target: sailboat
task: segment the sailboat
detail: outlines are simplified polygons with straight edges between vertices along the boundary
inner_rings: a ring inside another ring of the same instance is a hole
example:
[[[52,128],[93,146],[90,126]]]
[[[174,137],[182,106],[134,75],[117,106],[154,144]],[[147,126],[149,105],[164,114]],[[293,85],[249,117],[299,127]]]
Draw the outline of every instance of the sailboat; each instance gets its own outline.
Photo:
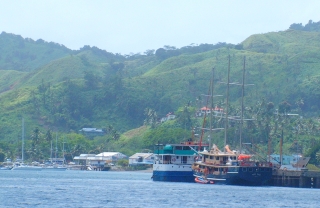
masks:
[[[38,166],[32,166],[24,164],[24,120],[22,117],[22,154],[21,161],[17,162],[16,162],[11,170],[19,170],[36,171],[41,171],[42,169],[42,167]]]
[[[225,146],[223,151],[219,150],[219,149],[215,144],[208,152],[207,150],[198,153],[202,155],[202,161],[195,161],[192,166],[194,178],[197,183],[215,184],[238,185],[250,185],[257,186],[266,185],[272,177],[272,163],[268,162],[255,161],[251,159],[251,155],[243,154],[241,151],[241,140],[240,143],[240,151],[232,151],[227,144],[228,113],[228,108],[229,86],[231,84],[229,80],[230,72],[230,55],[229,57],[228,75],[227,88],[226,109],[225,116]],[[241,125],[243,120],[243,113],[241,113]],[[245,72],[245,58],[244,61],[244,67],[243,71]],[[244,78],[243,80],[242,86],[244,86]],[[243,109],[243,100],[242,102],[242,111]],[[240,140],[242,139],[240,135]],[[243,92],[242,95],[243,98]]]
[[[57,149],[58,151],[57,146],[57,133],[56,135],[56,146],[55,151],[56,149],[55,154],[55,163],[52,162],[52,140],[51,143],[51,154],[50,158],[51,164],[44,166],[43,169],[45,171],[49,170],[50,171],[63,171],[67,170],[67,167],[66,166],[57,164]]]

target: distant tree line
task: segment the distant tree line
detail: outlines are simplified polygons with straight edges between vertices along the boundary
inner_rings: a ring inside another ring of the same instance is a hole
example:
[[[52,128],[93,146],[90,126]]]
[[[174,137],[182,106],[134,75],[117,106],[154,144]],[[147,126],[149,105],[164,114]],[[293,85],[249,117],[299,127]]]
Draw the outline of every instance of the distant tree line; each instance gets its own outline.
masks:
[[[310,21],[304,26],[303,27],[302,23],[294,23],[290,25],[289,29],[304,31],[318,31],[316,32],[320,31],[320,21],[318,22],[313,22],[312,20],[308,20]]]

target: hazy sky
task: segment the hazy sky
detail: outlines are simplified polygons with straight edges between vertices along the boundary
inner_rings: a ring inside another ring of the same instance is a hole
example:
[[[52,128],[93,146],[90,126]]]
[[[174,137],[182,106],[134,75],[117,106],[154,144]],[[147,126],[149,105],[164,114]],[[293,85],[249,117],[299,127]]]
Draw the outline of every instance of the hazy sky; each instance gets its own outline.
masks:
[[[316,0],[207,0],[23,0],[0,0],[0,31],[20,35],[24,38],[42,39],[48,42],[54,42],[62,44],[71,49],[79,49],[85,45],[95,46],[108,52],[126,54],[144,52],[149,49],[157,49],[166,45],[174,46],[179,48],[185,46],[204,43],[215,44],[219,42],[224,42],[236,44],[241,42],[251,35],[255,34],[287,30],[292,23],[301,23],[305,25],[310,19],[316,22],[320,21],[320,1]]]

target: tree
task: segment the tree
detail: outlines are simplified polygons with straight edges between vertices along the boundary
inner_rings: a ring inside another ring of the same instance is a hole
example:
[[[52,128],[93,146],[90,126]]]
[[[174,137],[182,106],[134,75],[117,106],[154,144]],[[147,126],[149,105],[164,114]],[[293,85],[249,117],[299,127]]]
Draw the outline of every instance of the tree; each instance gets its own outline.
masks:
[[[99,77],[94,74],[92,73],[94,72],[88,71],[90,72],[86,71],[84,77],[85,83],[88,89],[93,89],[97,88],[98,85],[100,80],[99,81]]]
[[[157,123],[157,119],[158,119],[156,111],[152,109],[148,108],[146,108],[144,112],[145,119],[144,122],[145,125],[149,125],[152,127],[150,128],[155,128]]]
[[[154,54],[155,50],[151,49],[153,50],[146,50],[144,53],[145,55],[150,56]]]
[[[41,137],[41,133],[38,127],[37,127],[33,130],[33,134],[31,136],[32,141],[31,146],[31,150],[30,148],[29,152],[31,156],[31,159],[37,161],[41,158],[42,154],[41,150],[40,149]]]
[[[290,112],[291,108],[291,105],[286,101],[284,101],[280,103],[279,106],[279,110],[278,112],[282,114],[288,114],[286,113]]]
[[[157,49],[155,53],[156,57],[158,57],[160,59],[165,59],[167,57],[166,50],[162,48],[158,48],[160,49]]]
[[[52,134],[50,129],[48,130],[47,131],[45,135],[45,140],[49,142],[51,142],[53,139]]]
[[[180,107],[176,113],[177,117],[177,122],[181,128],[184,128],[185,130],[193,128],[193,127],[195,123],[195,119],[193,118],[195,114],[195,108],[187,105],[183,107]]]

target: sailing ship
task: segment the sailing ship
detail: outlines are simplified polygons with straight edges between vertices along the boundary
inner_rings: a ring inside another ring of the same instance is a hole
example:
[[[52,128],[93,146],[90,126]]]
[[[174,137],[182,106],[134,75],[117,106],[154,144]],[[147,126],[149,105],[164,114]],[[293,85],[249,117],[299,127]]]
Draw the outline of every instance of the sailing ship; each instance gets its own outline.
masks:
[[[239,185],[252,185],[259,186],[268,184],[272,177],[272,163],[264,161],[253,160],[252,155],[242,153],[242,135],[241,137],[243,118],[243,98],[245,66],[245,58],[244,61],[242,89],[242,106],[240,124],[240,151],[231,151],[227,144],[228,113],[228,105],[229,87],[230,83],[229,79],[230,69],[230,55],[229,60],[228,74],[226,106],[225,119],[225,146],[223,152],[214,144],[209,151],[205,150],[198,153],[202,156],[200,161],[195,161],[192,166],[195,182],[199,183],[214,184]],[[212,89],[213,87],[213,79],[212,81]],[[211,126],[209,131],[212,131]]]
[[[154,152],[156,158],[153,165],[153,175],[152,177],[153,181],[181,182],[194,182],[194,178],[192,169],[192,165],[198,158],[197,151],[203,151],[210,145],[206,144],[199,144],[198,142],[194,142],[192,138],[191,138],[186,141],[179,144],[156,144]]]
[[[251,185],[255,186],[268,185],[268,183],[272,177],[272,163],[268,162],[261,162],[251,159],[252,156],[248,154],[240,154],[236,151],[231,151],[228,145],[226,146],[224,151],[220,151],[215,144],[209,151],[203,151],[199,153],[202,155],[202,160],[194,162],[192,166],[193,171],[196,183],[199,179],[197,178],[203,178],[208,181],[207,183],[215,184],[238,185]]]

